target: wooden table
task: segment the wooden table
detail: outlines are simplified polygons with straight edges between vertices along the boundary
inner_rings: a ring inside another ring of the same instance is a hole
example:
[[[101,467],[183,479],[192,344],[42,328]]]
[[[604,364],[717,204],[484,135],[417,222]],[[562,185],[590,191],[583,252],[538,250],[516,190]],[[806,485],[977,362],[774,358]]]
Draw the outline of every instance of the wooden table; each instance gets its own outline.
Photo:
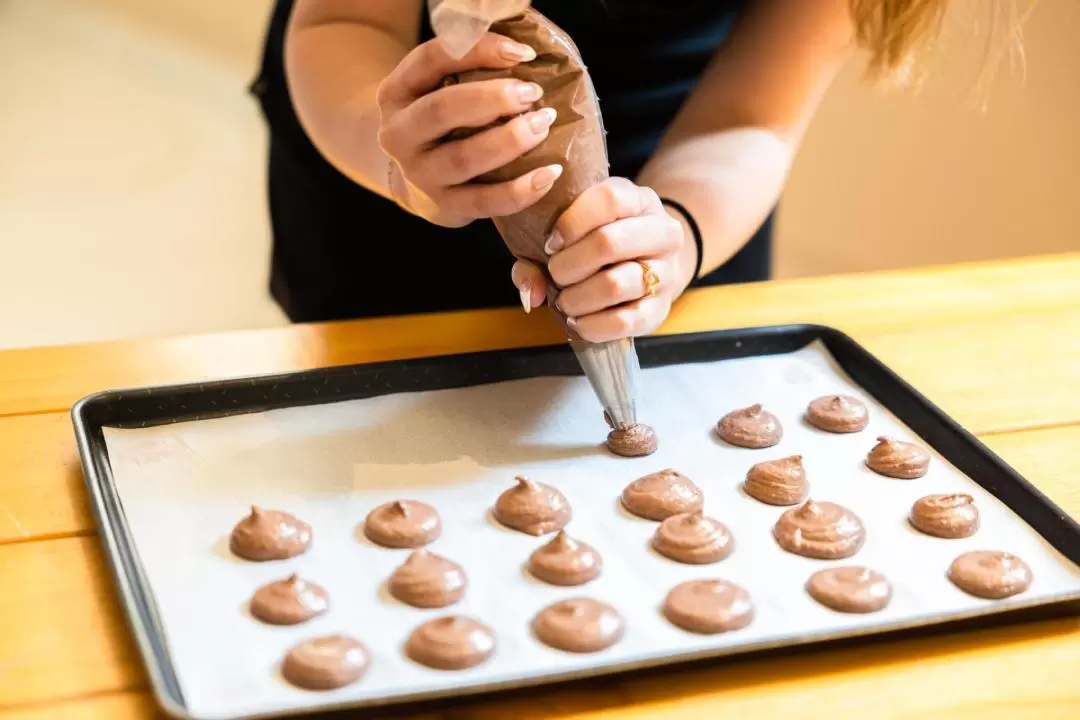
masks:
[[[503,310],[343,323],[193,337],[0,352],[0,720],[154,717],[155,709],[99,547],[83,488],[68,410],[78,398],[100,389],[196,380],[559,341],[546,317]],[[681,300],[664,331],[672,333],[789,322],[819,322],[847,331],[946,410],[1074,516],[1080,516],[1080,253],[1024,260],[701,290]],[[851,718],[923,717],[956,718],[1080,717],[1080,619],[1068,618],[962,633],[672,671],[621,681],[617,678],[463,704],[429,718],[714,718],[831,717],[839,711]]]

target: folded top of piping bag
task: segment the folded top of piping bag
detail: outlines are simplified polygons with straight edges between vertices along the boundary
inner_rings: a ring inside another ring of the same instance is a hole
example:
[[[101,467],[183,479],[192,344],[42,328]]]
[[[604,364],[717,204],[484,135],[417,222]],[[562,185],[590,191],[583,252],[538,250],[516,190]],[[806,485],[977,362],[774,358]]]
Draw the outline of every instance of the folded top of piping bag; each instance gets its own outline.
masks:
[[[530,0],[429,0],[429,13],[433,30],[449,54],[457,60],[468,53],[495,22],[523,13],[530,5]]]

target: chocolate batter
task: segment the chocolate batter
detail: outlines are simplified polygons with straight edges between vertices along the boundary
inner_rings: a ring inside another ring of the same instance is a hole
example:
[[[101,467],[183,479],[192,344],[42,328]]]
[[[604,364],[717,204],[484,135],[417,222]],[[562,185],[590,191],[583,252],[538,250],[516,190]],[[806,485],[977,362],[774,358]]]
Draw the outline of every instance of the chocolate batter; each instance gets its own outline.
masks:
[[[437,511],[429,505],[415,500],[398,500],[378,506],[369,513],[364,523],[364,532],[368,539],[381,546],[392,548],[417,548],[429,544],[441,535],[441,520]]]
[[[754,464],[747,473],[744,488],[748,495],[766,504],[782,506],[798,504],[808,496],[809,487],[801,456],[796,455],[781,459]]]
[[[571,520],[572,512],[570,504],[562,493],[549,485],[534,482],[523,476],[517,476],[517,485],[503,492],[496,501],[493,511],[495,518],[502,524],[510,528],[532,535],[538,536],[562,529]]]
[[[492,629],[479,621],[463,616],[445,616],[424,622],[410,634],[405,645],[406,655],[417,663],[440,670],[462,670],[480,665],[495,652],[496,640]]]
[[[729,529],[717,520],[705,516],[698,510],[691,513],[678,514],[668,518],[661,523],[653,537],[652,544],[655,550],[662,555],[678,562],[689,564],[711,564],[724,559],[733,552],[735,543],[734,538]]]
[[[527,566],[531,574],[542,581],[561,586],[575,586],[584,584],[597,577],[602,569],[602,560],[600,554],[591,546],[568,536],[565,531],[560,531],[553,540],[537,549],[530,555]]]
[[[800,506],[784,512],[774,527],[774,535],[779,545],[787,551],[807,557],[822,559],[839,559],[852,556],[861,548],[865,540],[865,530],[860,519],[846,507],[830,502],[816,502],[811,499]]]
[[[663,606],[664,615],[674,625],[690,632],[705,634],[713,634],[740,629],[749,625],[753,618],[754,610],[749,594],[742,588],[728,581],[715,579],[711,580],[693,580],[679,584],[668,593]]]
[[[288,652],[282,664],[282,674],[287,681],[296,686],[312,690],[332,690],[354,683],[362,677],[369,667],[370,656],[366,648],[357,640],[341,635],[331,635],[306,640],[292,647]]]
[[[388,590],[393,597],[411,606],[421,608],[442,608],[457,602],[464,594],[467,584],[467,576],[461,566],[443,557],[425,550],[417,550],[410,554],[406,561],[391,574],[388,583]]]
[[[614,645],[624,635],[625,621],[611,605],[588,598],[574,598],[555,603],[540,611],[532,620],[532,630],[540,641],[551,647],[573,653],[588,653],[600,651]]]
[[[971,536],[979,529],[980,517],[972,496],[967,494],[926,495],[914,503],[909,518],[911,525],[925,534],[943,538],[962,538]]]
[[[746,448],[759,449],[773,446],[780,442],[783,433],[781,424],[775,415],[765,410],[761,404],[756,404],[747,408],[733,411],[721,418],[716,427],[716,431],[720,438],[732,445]]]
[[[837,395],[818,397],[810,403],[806,412],[806,418],[809,423],[822,430],[834,433],[849,433],[858,432],[866,428],[869,422],[869,414],[866,405],[859,399],[851,396]]]
[[[878,444],[867,454],[866,465],[873,471],[884,476],[900,479],[913,479],[923,477],[927,473],[930,461],[930,454],[918,445],[882,436],[878,438]]]
[[[871,613],[882,609],[888,605],[892,595],[891,585],[883,574],[864,567],[848,566],[824,569],[813,574],[809,579],[806,586],[808,594],[823,605],[839,612],[848,613]]]
[[[320,585],[301,579],[295,574],[286,579],[275,581],[262,586],[254,594],[250,602],[250,610],[253,616],[265,622],[276,625],[292,625],[302,623],[328,610],[328,593]]]
[[[652,426],[640,423],[633,425],[615,428],[610,431],[607,437],[607,446],[613,453],[625,457],[640,457],[650,455],[658,449],[658,438]]]
[[[1033,575],[1029,566],[1020,558],[1007,552],[995,551],[973,551],[962,554],[954,560],[948,571],[948,577],[958,588],[971,595],[987,599],[1002,599],[1022,593],[1028,589],[1033,579]]]
[[[663,520],[677,514],[702,510],[704,501],[703,493],[689,478],[671,469],[665,469],[642,477],[629,484],[624,490],[621,496],[622,505],[630,512],[640,517],[651,520]]]
[[[281,511],[267,510],[252,506],[251,513],[237,524],[232,531],[230,538],[230,548],[233,553],[243,558],[254,561],[265,561],[287,559],[305,552],[310,545],[312,538],[311,527],[290,514]]]

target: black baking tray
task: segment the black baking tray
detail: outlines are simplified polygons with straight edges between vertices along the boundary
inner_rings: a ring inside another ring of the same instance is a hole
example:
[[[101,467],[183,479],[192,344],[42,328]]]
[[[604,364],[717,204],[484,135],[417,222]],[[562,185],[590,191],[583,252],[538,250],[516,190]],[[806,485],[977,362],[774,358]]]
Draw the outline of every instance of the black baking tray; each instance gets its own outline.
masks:
[[[149,586],[145,581],[113,482],[103,427],[142,427],[409,392],[440,390],[536,377],[581,375],[576,358],[566,345],[558,345],[356,365],[202,383],[107,391],[88,396],[74,405],[72,416],[87,488],[104,547],[129,620],[160,705],[173,716],[189,717]],[[636,341],[641,364],[644,368],[791,353],[820,340],[850,378],[964,474],[997,497],[1070,561],[1080,566],[1080,525],[967,431],[847,335],[827,326],[798,324],[643,338]],[[998,620],[1052,616],[1080,611],[1080,598],[1072,596],[1037,600],[1004,613],[992,607],[944,622],[920,623],[807,636],[798,644],[858,642],[858,635],[909,634]],[[799,645],[786,640],[784,646],[736,647],[737,654],[790,651]],[[485,688],[470,688],[469,694],[527,686],[528,681]],[[645,666],[605,667],[600,672],[641,671]],[[733,651],[727,648],[704,658],[712,661]],[[554,680],[581,680],[581,673]],[[553,682],[548,676],[535,682]],[[676,662],[693,662],[693,656]]]

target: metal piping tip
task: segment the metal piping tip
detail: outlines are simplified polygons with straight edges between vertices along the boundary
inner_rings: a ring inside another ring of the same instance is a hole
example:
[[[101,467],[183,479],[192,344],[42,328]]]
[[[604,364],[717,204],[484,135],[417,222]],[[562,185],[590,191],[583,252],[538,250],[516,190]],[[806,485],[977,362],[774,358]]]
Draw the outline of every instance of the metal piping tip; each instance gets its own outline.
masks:
[[[637,383],[640,367],[633,339],[627,338],[603,343],[569,342],[580,364],[613,427],[624,427],[637,424],[636,411]]]

